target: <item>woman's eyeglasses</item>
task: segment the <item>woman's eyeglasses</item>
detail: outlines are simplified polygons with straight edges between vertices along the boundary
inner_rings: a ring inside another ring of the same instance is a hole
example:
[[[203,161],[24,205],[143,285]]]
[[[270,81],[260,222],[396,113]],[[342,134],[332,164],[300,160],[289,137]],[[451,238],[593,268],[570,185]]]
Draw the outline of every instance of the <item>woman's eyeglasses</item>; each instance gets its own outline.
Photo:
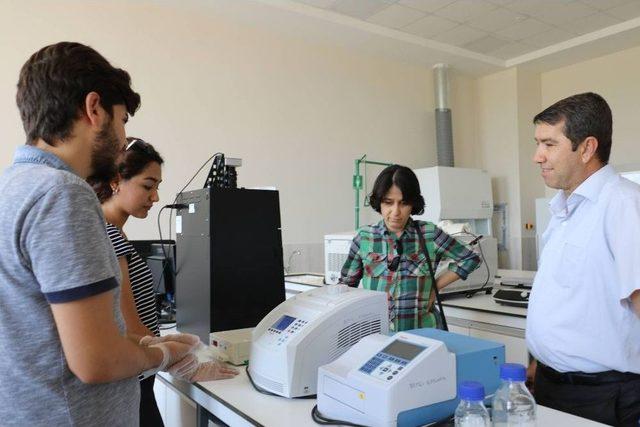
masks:
[[[148,154],[151,154],[150,150],[146,142],[141,139],[137,138],[130,140],[130,142],[125,146],[125,151],[129,151],[131,149],[136,149]]]
[[[132,139],[126,146],[125,151],[127,151],[129,150],[137,144],[140,140],[138,139]]]
[[[396,243],[397,256],[393,258],[393,259],[389,265],[389,270],[394,271],[394,272],[398,269],[403,252],[403,248],[401,240],[397,240]]]

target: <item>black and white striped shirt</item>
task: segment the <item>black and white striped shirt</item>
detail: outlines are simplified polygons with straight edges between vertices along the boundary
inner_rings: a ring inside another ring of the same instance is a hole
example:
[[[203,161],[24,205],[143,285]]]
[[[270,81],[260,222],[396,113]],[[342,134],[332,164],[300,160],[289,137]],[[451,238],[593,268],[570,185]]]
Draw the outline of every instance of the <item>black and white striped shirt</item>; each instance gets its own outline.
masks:
[[[129,278],[137,312],[142,323],[154,333],[154,335],[159,336],[159,329],[154,286],[153,277],[147,264],[140,256],[131,243],[128,241],[117,227],[111,224],[107,223],[106,228],[117,258],[125,256],[127,261]]]

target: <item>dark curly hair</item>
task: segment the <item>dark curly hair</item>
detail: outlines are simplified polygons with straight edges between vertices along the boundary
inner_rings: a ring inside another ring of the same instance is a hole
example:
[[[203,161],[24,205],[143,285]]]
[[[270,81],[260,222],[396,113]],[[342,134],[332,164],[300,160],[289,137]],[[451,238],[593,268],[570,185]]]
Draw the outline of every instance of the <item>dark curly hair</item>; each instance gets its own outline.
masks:
[[[129,143],[126,150],[120,155],[116,166],[119,177],[123,180],[128,180],[141,173],[150,163],[155,162],[162,165],[164,160],[152,145],[138,138],[128,137],[127,140]],[[103,203],[112,197],[113,193],[110,180],[98,180],[90,176],[87,180],[94,190],[100,202]]]
[[[40,139],[51,145],[54,140],[62,140],[70,135],[74,121],[78,119],[87,95],[91,92],[99,93],[101,106],[113,117],[113,105],[124,105],[132,117],[140,105],[140,95],[132,90],[130,76],[126,71],[112,66],[105,58],[92,48],[79,43],[69,42],[61,42],[42,48],[31,56],[21,69],[17,86],[16,100],[26,135],[26,143],[31,145]]]
[[[385,168],[378,176],[375,181],[373,189],[369,197],[370,204],[378,213],[382,213],[380,206],[383,199],[388,192],[392,185],[396,185],[401,191],[403,196],[403,200],[412,206],[411,215],[420,215],[424,213],[425,202],[421,194],[419,183],[415,174],[409,167],[398,165],[392,165]]]

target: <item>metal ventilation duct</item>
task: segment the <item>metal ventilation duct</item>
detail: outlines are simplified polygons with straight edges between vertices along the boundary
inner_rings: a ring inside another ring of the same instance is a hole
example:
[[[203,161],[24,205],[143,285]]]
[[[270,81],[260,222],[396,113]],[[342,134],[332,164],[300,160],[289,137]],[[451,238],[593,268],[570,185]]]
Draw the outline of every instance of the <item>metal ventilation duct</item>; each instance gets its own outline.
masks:
[[[437,149],[437,165],[454,167],[454,158],[452,132],[452,125],[451,110],[449,107],[449,93],[448,66],[445,64],[438,64],[433,67],[434,72],[435,102],[436,100],[435,111],[436,137]]]

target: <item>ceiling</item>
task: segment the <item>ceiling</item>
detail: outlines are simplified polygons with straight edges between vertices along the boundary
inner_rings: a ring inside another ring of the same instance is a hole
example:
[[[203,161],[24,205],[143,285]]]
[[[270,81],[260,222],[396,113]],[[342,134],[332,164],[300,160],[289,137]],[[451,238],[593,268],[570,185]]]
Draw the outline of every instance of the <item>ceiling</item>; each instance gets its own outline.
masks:
[[[513,66],[527,66],[539,72],[620,50],[640,45],[640,0],[252,0],[223,0],[214,4],[234,13],[236,17],[244,15],[245,21],[257,25],[266,25],[292,36],[301,37],[353,47],[373,53],[393,56],[403,60],[428,65],[444,62],[468,74],[481,75],[494,72]]]
[[[579,36],[606,28],[640,16],[640,1],[636,0],[295,0],[302,3],[423,38],[441,42],[505,60],[520,56]]]

